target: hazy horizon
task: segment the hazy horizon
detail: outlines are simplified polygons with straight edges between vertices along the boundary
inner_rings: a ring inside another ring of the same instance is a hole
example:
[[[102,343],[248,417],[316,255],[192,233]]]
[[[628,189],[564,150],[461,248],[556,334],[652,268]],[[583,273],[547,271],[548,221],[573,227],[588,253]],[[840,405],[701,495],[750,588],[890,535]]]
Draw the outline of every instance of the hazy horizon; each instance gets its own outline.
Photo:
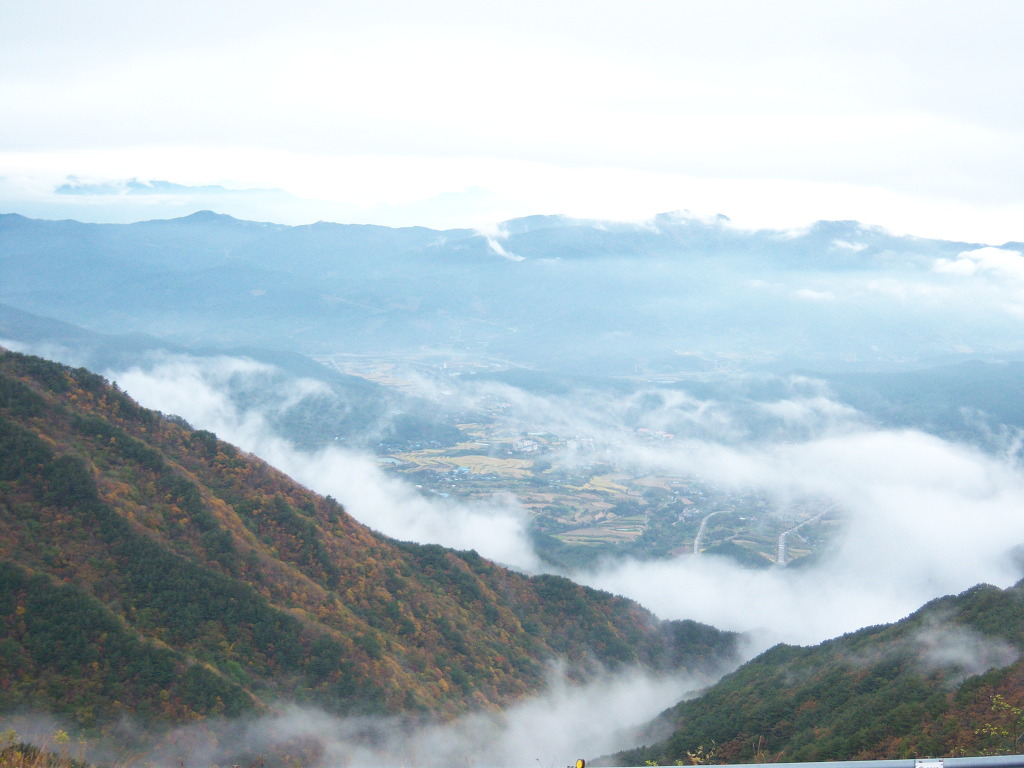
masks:
[[[354,518],[390,537],[468,549],[527,573],[558,570],[585,584],[634,599],[663,619],[691,619],[743,633],[749,656],[777,642],[808,644],[905,616],[935,598],[985,582],[1006,588],[1024,575],[1024,249],[1024,64],[1024,4],[1013,2],[657,0],[630,5],[556,0],[329,3],[7,0],[0,15],[0,211],[41,220],[154,224],[112,231],[0,219],[0,315],[13,308],[0,345],[95,369],[144,404],[210,430],[344,504]],[[450,497],[382,468],[380,444],[411,402],[423,406],[418,427],[440,413],[453,430],[495,403],[511,440],[551,432],[548,468],[589,481],[600,465],[635,481],[656,473],[747,499],[774,522],[835,509],[828,537],[800,567],[753,568],[683,547],[555,569],[540,556],[531,527],[535,511],[495,474],[493,492]],[[653,679],[634,670],[575,687],[554,664],[545,690],[507,710],[407,732],[390,721],[357,722],[290,707],[269,719],[216,726],[253,745],[315,733],[328,747],[328,762],[404,763],[409,752],[440,764],[563,765],[581,750],[629,747],[644,721],[709,681],[698,677]],[[1010,649],[950,632],[922,646],[973,671],[1012,661]],[[345,356],[378,356],[373,384],[342,382],[343,366],[316,367]],[[360,409],[362,416],[300,446],[296,431]],[[464,233],[306,226],[316,222],[455,230]],[[201,210],[263,224],[240,226],[212,217],[161,225]],[[565,216],[562,227],[517,219]]]
[[[16,0],[7,4],[0,58],[0,208],[36,216],[109,219],[158,218],[207,207],[254,219],[296,223],[317,221],[484,228],[502,220],[539,213],[636,221],[663,211],[688,210],[703,216],[723,213],[744,227],[802,227],[815,220],[855,219],[905,233],[996,244],[1024,237],[1016,224],[1024,210],[1020,105],[1006,94],[1019,93],[1024,61],[1015,33],[1024,19],[1019,4],[994,0],[977,5],[863,2],[859,3],[651,2],[626,9],[561,1],[477,7],[452,0],[427,6],[401,1],[336,7],[310,0],[283,7],[228,1],[160,7],[101,0],[66,5]]]

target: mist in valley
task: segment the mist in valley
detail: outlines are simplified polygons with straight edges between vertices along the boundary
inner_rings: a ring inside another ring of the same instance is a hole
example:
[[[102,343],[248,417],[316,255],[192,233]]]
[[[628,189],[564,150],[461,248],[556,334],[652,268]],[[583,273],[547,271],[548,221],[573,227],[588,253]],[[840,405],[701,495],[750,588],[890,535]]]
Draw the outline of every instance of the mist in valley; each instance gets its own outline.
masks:
[[[479,332],[496,352],[514,342],[518,363],[467,350],[440,335],[432,355],[392,357],[406,397],[416,397],[423,422],[438,422],[500,402],[510,430],[563,435],[568,444],[547,458],[559,470],[604,463],[637,474],[655,471],[696,478],[713,487],[762,495],[778,513],[808,499],[842,517],[842,532],[813,568],[750,571],[718,558],[679,557],[657,561],[590,563],[573,575],[587,583],[635,598],[665,618],[692,618],[774,639],[809,643],[859,626],[898,618],[932,597],[986,581],[1006,586],[1020,573],[1011,550],[1024,536],[1012,510],[1022,501],[1017,456],[1021,421],[1013,403],[1022,378],[1015,356],[1024,304],[1024,259],[1018,250],[893,239],[876,230],[849,225],[810,233],[732,235],[745,251],[716,250],[716,258],[646,259],[642,273],[614,255],[569,258],[549,249],[581,235],[634,246],[645,239],[678,249],[684,232],[703,242],[726,225],[665,217],[644,230],[628,226],[602,229],[559,219],[525,222],[495,235],[524,262],[468,261],[457,266],[502,281],[504,297],[490,281],[452,282],[430,300],[466,312],[507,318]],[[133,357],[89,356],[81,344],[45,346],[38,340],[20,348],[95,365],[145,405],[183,418],[266,459],[315,490],[337,497],[358,519],[390,536],[475,550],[504,564],[531,571],[544,568],[530,542],[528,512],[498,482],[486,503],[431,496],[382,469],[375,454],[398,414],[411,411],[387,386],[355,395],[322,378],[228,352],[198,355],[169,350]],[[294,423],[332,426],[304,445]],[[326,336],[298,341],[306,350],[346,344]],[[673,435],[656,445],[640,438],[642,430]],[[811,243],[829,253],[817,260],[805,251]]]
[[[625,749],[652,735],[649,722],[668,706],[695,695],[722,671],[709,669],[706,674],[656,676],[638,669],[604,673],[585,685],[569,679],[557,662],[550,664],[545,685],[537,695],[498,711],[479,710],[445,723],[415,716],[336,716],[311,707],[280,701],[267,715],[226,720],[211,718],[195,724],[159,729],[126,718],[108,728],[104,738],[80,737],[71,752],[101,764],[124,764],[143,752],[145,764],[166,768],[196,768],[226,764],[364,766],[442,768],[453,766],[535,766],[539,768],[558,768],[580,757],[592,757]],[[29,742],[51,744],[58,730],[76,731],[54,717],[12,716],[1,721]]]
[[[597,463],[614,464],[624,471],[699,477],[703,483],[730,491],[758,493],[780,514],[799,502],[839,510],[840,532],[808,567],[750,569],[726,558],[689,554],[669,558],[596,560],[566,575],[586,584],[635,599],[664,619],[687,618],[743,633],[747,658],[778,642],[812,644],[866,626],[900,619],[935,597],[960,592],[982,581],[1006,587],[1021,577],[1019,543],[1024,541],[1024,481],[1015,431],[1007,430],[1000,445],[986,449],[914,429],[886,428],[866,414],[837,400],[824,380],[770,376],[739,388],[765,398],[703,399],[666,385],[591,387],[544,394],[485,379],[416,379],[419,396],[468,411],[499,399],[514,430],[540,429],[587,438],[546,459],[563,470]],[[648,720],[728,670],[710,670],[703,679],[650,679],[639,672],[606,676],[584,685],[568,681],[553,667],[546,692],[498,714],[477,713],[445,725],[400,720],[341,719],[291,706],[267,720],[196,727],[161,740],[157,764],[210,765],[245,743],[256,753],[305,749],[324,765],[519,765],[528,752],[542,767],[631,747]],[[146,406],[176,415],[271,462],[314,490],[337,497],[357,519],[391,537],[468,549],[527,573],[551,571],[532,547],[529,512],[497,484],[490,502],[437,497],[383,470],[374,452],[334,446],[302,451],[274,431],[270,421],[324,392],[314,379],[288,381],[272,413],[265,404],[245,407],[231,394],[271,375],[265,363],[238,357],[158,354],[142,365],[105,374]],[[981,671],[1016,659],[1009,647],[938,625],[918,636],[927,663]],[[654,445],[641,437],[643,429],[673,430],[674,438]]]
[[[1021,575],[1016,546],[1024,540],[1024,523],[1016,512],[1024,501],[1024,485],[1014,440],[995,453],[916,430],[880,428],[862,413],[826,397],[823,382],[791,381],[789,398],[759,403],[703,402],[675,391],[647,388],[630,398],[579,392],[560,397],[532,394],[503,385],[471,384],[466,400],[497,395],[511,404],[506,419],[563,434],[586,436],[588,441],[549,458],[558,467],[607,462],[635,474],[658,472],[697,477],[709,485],[733,491],[750,491],[766,496],[777,513],[806,500],[841,511],[842,531],[812,567],[751,570],[721,558],[687,556],[651,561],[596,563],[571,575],[588,584],[636,599],[663,618],[688,618],[759,636],[763,646],[779,641],[813,643],[863,626],[898,619],[934,597],[960,591],[983,581],[1006,587]],[[182,416],[194,426],[207,429],[278,466],[314,490],[337,497],[357,519],[392,537],[473,549],[498,562],[530,572],[543,569],[528,537],[528,513],[497,483],[489,504],[431,497],[381,469],[375,455],[331,447],[312,452],[298,451],[268,428],[264,413],[238,408],[219,387],[226,376],[245,375],[254,363],[236,359],[170,358],[151,368],[107,373],[144,405]],[[637,437],[637,425],[657,425],[675,430],[675,439],[655,446]]]
[[[663,619],[691,619],[741,633],[745,658],[779,643],[811,644],[908,615],[930,600],[986,582],[1005,588],[1024,576],[1024,178],[1021,105],[1020,4],[843,3],[655,2],[633,5],[522,2],[480,10],[461,3],[122,3],[94,0],[57,4],[12,2],[0,62],[0,346],[100,372],[143,405],[213,433],[340,502],[354,518],[391,538],[466,549],[526,574],[553,572],[637,601]],[[655,738],[643,725],[728,671],[656,679],[636,669],[577,684],[553,661],[544,691],[501,712],[474,712],[445,725],[411,718],[339,718],[283,701],[265,718],[183,725],[155,740],[128,718],[119,726],[156,767],[200,768],[269,755],[286,765],[561,766]],[[956,668],[956,680],[1015,660],[1011,647],[937,620],[909,640],[922,667]],[[16,726],[32,739],[60,725],[42,717]]]
[[[289,316],[267,316],[268,338],[229,313],[220,329],[246,329],[220,349],[70,330],[63,326],[27,332],[36,321],[11,313],[1,334],[7,347],[98,369],[140,403],[212,432],[273,464],[313,490],[337,498],[356,519],[393,538],[467,549],[526,573],[558,571],[582,583],[634,599],[664,619],[691,619],[744,634],[747,657],[778,642],[811,644],[866,626],[900,619],[933,598],[986,582],[1005,588],[1021,577],[1024,489],[1020,453],[1023,424],[1016,405],[1024,378],[1016,350],[1024,346],[1018,323],[1024,311],[1024,259],[1018,250],[944,245],[936,251],[904,239],[870,247],[852,237],[881,238],[879,232],[845,227],[849,241],[829,230],[823,248],[845,265],[827,268],[799,254],[778,261],[801,235],[758,235],[773,257],[723,255],[713,263],[649,258],[641,274],[626,260],[538,256],[539,242],[556,235],[534,222],[486,236],[522,260],[475,261],[476,281],[447,284],[429,300],[446,311],[405,303],[393,318],[376,303],[366,344],[401,339],[396,349],[349,348],[331,325],[295,338],[294,348],[270,352]],[[429,487],[385,467],[381,456],[417,449],[443,451],[474,443],[465,423],[488,419],[510,441],[557,436],[541,457],[552,476],[586,476],[599,467],[634,478],[671,476],[733,499],[752,499],[778,530],[797,525],[792,512],[828,517],[830,534],[805,558],[757,569],[713,554],[599,555],[556,567],[537,550],[533,513],[498,476],[473,497]],[[580,687],[554,677],[548,693],[499,715],[474,715],[448,726],[357,724],[298,709],[252,727],[290,740],[317,731],[329,764],[372,762],[499,764],[535,744],[542,768],[579,756],[631,746],[629,733],[607,738],[626,710],[643,722],[699,685],[693,681],[647,681],[631,675]],[[959,645],[969,670],[1008,657],[967,641]],[[157,333],[175,318],[136,304],[143,329]],[[694,225],[673,218],[641,231],[656,237]],[[367,320],[362,309],[341,303],[353,329]],[[592,231],[633,240],[638,229]],[[545,741],[536,722],[559,722]],[[937,645],[933,658],[953,658]],[[323,366],[293,352],[314,354]]]

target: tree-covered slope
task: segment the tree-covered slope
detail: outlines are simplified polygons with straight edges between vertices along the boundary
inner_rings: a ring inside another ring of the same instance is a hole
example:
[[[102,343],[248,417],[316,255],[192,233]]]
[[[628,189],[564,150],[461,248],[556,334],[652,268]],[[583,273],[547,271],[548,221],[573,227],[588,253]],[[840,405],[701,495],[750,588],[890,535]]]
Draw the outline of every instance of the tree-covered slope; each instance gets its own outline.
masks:
[[[658,743],[611,757],[608,765],[671,764],[713,750],[715,762],[806,761],[924,757],[1020,752],[1013,738],[1024,729],[1024,661],[1017,661],[1024,649],[1024,582],[1006,590],[982,584],[958,596],[938,599],[896,624],[866,628],[812,647],[776,646],[721,680],[698,699],[683,702],[662,715],[656,727],[672,729],[672,736]]]
[[[485,561],[475,553],[391,541],[355,522],[335,500],[317,496],[257,459],[203,432],[143,408],[97,375],[20,354],[3,353],[0,367],[0,710],[57,712],[84,725],[105,723],[127,712],[166,722],[264,709],[285,701],[312,703],[333,712],[429,712],[448,716],[475,706],[499,706],[540,688],[550,661],[563,660],[573,676],[584,677],[600,669],[639,665],[658,670],[697,669],[729,659],[735,650],[732,635],[690,622],[660,622],[635,603],[551,576],[526,577]]]

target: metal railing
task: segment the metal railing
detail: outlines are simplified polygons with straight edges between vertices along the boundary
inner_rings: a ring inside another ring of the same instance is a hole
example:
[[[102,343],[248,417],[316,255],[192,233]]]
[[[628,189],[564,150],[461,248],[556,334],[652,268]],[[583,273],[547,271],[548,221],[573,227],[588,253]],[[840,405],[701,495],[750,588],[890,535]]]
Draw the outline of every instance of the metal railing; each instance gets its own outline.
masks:
[[[757,764],[726,764],[713,766],[713,768],[1024,768],[1024,755],[996,755],[990,756],[910,759],[809,762]]]

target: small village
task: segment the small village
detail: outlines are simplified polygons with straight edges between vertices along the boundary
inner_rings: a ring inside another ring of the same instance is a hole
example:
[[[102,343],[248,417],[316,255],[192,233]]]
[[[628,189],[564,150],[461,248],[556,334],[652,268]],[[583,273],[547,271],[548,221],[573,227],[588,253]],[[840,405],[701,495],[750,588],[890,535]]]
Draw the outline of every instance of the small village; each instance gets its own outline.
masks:
[[[522,432],[501,419],[500,403],[490,413],[492,420],[460,423],[456,426],[472,439],[451,447],[423,447],[380,457],[385,470],[411,481],[426,495],[444,498],[485,499],[504,493],[512,494],[531,514],[533,529],[538,537],[550,537],[568,547],[587,549],[602,556],[667,557],[722,551],[751,565],[788,564],[816,550],[839,524],[834,510],[823,516],[823,502],[807,502],[779,510],[769,499],[715,488],[698,477],[641,474],[616,466],[613,447],[587,435],[562,436],[540,431]],[[631,436],[634,440],[660,442],[673,440],[672,434],[639,428]],[[572,563],[584,558],[583,550],[574,556],[563,548],[563,560]],[[792,530],[783,548],[779,537]]]
[[[378,458],[381,468],[414,484],[423,495],[442,499],[483,500],[510,493],[530,514],[535,547],[557,564],[576,567],[595,558],[631,557],[641,559],[721,553],[750,567],[785,566],[813,553],[830,540],[841,523],[841,512],[828,500],[810,500],[780,509],[770,498],[718,488],[699,477],[640,473],[620,465],[613,442],[590,434],[560,435],[514,416],[515,406],[496,395],[485,395],[450,420],[467,439],[451,447],[433,443],[381,444]],[[334,355],[322,360],[341,372],[362,377],[409,394],[420,393],[425,379],[437,382],[435,395],[442,401],[458,402],[462,376],[501,370],[501,364],[485,358],[424,354],[400,359],[358,355]],[[641,427],[624,431],[620,438],[639,444],[670,446],[677,436],[661,430]]]

